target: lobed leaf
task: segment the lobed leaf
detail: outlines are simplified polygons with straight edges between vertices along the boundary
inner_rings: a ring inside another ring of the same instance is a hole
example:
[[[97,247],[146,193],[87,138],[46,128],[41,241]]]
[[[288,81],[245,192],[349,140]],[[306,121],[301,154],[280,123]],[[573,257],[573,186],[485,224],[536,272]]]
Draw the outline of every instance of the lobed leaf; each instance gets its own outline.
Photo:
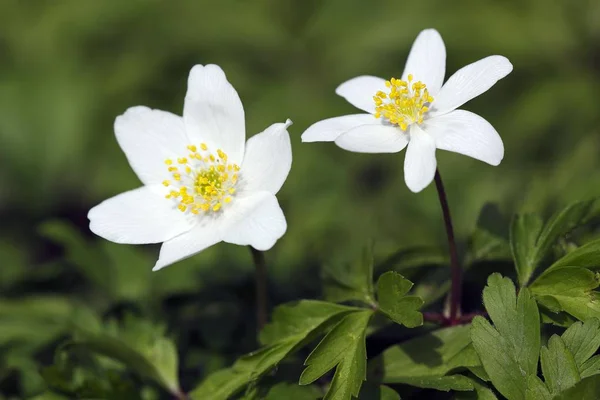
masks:
[[[517,297],[515,291],[515,287],[511,280],[496,273],[491,275],[488,279],[488,283],[483,293],[484,304],[494,326],[482,317],[477,317],[473,320],[471,334],[473,345],[480,359],[487,374],[498,391],[510,400],[518,400],[525,399],[529,378],[536,375],[540,348],[540,321],[537,305],[526,288],[522,289]]]
[[[395,271],[390,271],[381,275],[378,281],[377,286],[379,310],[385,314],[396,323],[402,324],[410,328],[419,326],[423,324],[423,315],[418,311],[423,304],[423,300],[419,297],[415,296],[405,296],[414,284]]]
[[[591,271],[585,268],[575,267],[562,267],[543,274],[534,281],[530,288],[532,293],[536,298],[536,300],[554,312],[565,311],[580,320],[584,320],[595,317],[600,317],[600,301],[599,294],[593,290],[599,286],[598,277]]]
[[[311,353],[305,362],[306,367],[300,378],[300,384],[305,385],[313,382],[335,367],[335,375],[323,400],[350,400],[359,394],[362,383],[366,378],[366,361],[365,332],[373,312],[369,310],[352,312],[345,316],[323,339]]]
[[[399,345],[390,347],[379,356],[369,362],[369,367],[372,372],[382,374],[381,380],[385,383],[398,383],[440,390],[473,390],[473,386],[460,375],[446,375],[457,368],[476,367],[481,365],[478,357],[473,347],[469,335],[470,325],[463,325],[441,329],[407,341]]]

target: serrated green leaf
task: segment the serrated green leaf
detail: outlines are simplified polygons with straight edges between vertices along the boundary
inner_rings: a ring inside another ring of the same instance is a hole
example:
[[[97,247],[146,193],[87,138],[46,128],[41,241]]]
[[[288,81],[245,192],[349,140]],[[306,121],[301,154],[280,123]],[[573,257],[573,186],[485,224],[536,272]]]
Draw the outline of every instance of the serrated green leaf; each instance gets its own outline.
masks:
[[[272,322],[266,325],[260,333],[260,342],[264,345],[269,345],[299,335],[303,337],[331,318],[345,314],[354,311],[361,310],[358,308],[345,306],[323,301],[311,300],[302,300],[297,302],[285,304],[276,308],[272,316]]]
[[[516,215],[511,225],[510,241],[520,285],[525,287],[536,268],[546,255],[558,238],[568,233],[582,222],[589,214],[594,200],[573,203],[554,214],[544,225],[540,217],[534,214]]]
[[[479,359],[472,346],[469,335],[470,325],[463,325],[438,330],[410,340],[396,346],[390,347],[379,356],[369,361],[369,368],[374,374],[382,375],[381,382],[386,383],[399,383],[441,390],[472,390],[472,387],[460,378],[456,379],[446,376],[449,372],[461,367],[476,367],[481,365]],[[438,378],[452,378],[453,379],[440,379]]]
[[[372,245],[365,247],[360,258],[353,263],[345,264],[331,264],[324,268],[323,275],[323,288],[325,299],[332,302],[343,302],[353,300],[360,301],[370,305],[376,305],[373,284],[373,271],[374,263]]]
[[[323,400],[351,400],[353,396],[358,396],[362,383],[366,378],[366,361],[365,332],[369,321],[373,313],[368,310],[351,313],[345,316],[323,339],[311,353],[305,362],[306,367],[300,378],[300,384],[305,385],[313,382],[335,367],[335,375]]]
[[[524,286],[533,273],[535,266],[536,243],[543,227],[543,221],[537,214],[524,214],[522,215],[515,215],[511,224],[510,231],[510,244],[520,285]]]
[[[475,349],[487,374],[498,391],[510,400],[520,400],[525,399],[528,377],[536,375],[540,346],[540,321],[537,306],[527,289],[523,288],[517,297],[515,293],[515,287],[511,280],[498,274],[492,274],[488,279],[488,283],[483,293],[484,304],[494,326],[482,317],[476,317],[472,322],[471,337]]]
[[[250,382],[255,381],[270,370],[290,354],[337,321],[346,314],[363,310],[359,308],[349,307],[321,301],[303,300],[277,307],[273,314],[272,322],[266,325],[260,335],[260,341],[267,346],[240,359],[231,367],[215,372],[209,376],[194,389],[190,395],[191,399],[202,400],[209,398],[213,400],[226,400],[239,391]]]
[[[593,290],[599,285],[597,276],[588,269],[576,267],[562,267],[543,274],[534,281],[530,287],[531,291],[538,300],[543,302],[546,307],[549,303],[548,298],[549,297],[555,300],[554,307],[558,307],[577,318],[583,320],[595,317],[600,317],[600,301],[599,294]]]
[[[584,363],[592,356],[593,356],[600,346],[600,320],[593,318],[583,322],[577,322],[571,325],[561,336],[566,347],[571,353],[580,372]]]
[[[526,400],[551,400],[553,396],[552,395],[546,386],[539,377],[535,376],[530,376],[528,380],[528,384],[526,392]]]
[[[583,379],[574,386],[566,390],[553,398],[553,400],[597,400],[600,392],[600,375],[595,375],[590,377]]]
[[[287,340],[263,348],[253,353],[251,353],[241,358],[230,368],[218,371],[210,375],[197,387],[189,394],[190,399],[195,400],[202,400],[206,399],[217,400],[227,400],[234,394],[238,392],[249,383],[258,379],[270,370],[294,350],[299,343],[294,340]]]
[[[395,271],[390,271],[381,275],[377,284],[377,289],[379,306],[379,310],[385,314],[396,323],[404,325],[410,328],[416,327],[423,324],[423,315],[418,310],[423,304],[423,300],[416,296],[405,296],[414,284]]]
[[[600,374],[600,355],[597,355],[590,358],[581,365],[580,370],[581,378],[583,379],[593,375]]]
[[[573,266],[582,267],[592,269],[600,269],[600,239],[596,239],[581,246],[570,252],[552,264],[545,272],[548,272],[562,267]]]
[[[576,384],[581,378],[573,355],[566,347],[561,337],[553,335],[548,342],[548,347],[542,346],[540,355],[542,371],[546,385],[553,396]]]

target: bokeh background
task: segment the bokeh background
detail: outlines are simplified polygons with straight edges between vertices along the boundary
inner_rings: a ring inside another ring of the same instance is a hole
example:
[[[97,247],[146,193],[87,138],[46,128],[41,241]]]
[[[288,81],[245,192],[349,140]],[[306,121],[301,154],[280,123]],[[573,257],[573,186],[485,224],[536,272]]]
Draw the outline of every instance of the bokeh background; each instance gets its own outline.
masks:
[[[514,64],[514,71],[485,94],[462,107],[488,118],[505,141],[505,160],[496,168],[459,155],[438,151],[438,164],[446,185],[458,237],[465,242],[475,227],[481,208],[491,201],[504,217],[523,209],[547,213],[566,202],[600,195],[600,2],[593,0],[554,0],[363,1],[357,0],[161,1],[1,0],[0,9],[0,393],[31,395],[43,385],[38,369],[51,361],[54,347],[67,335],[72,316],[82,311],[100,319],[130,313],[162,325],[177,342],[183,356],[184,385],[189,387],[209,371],[228,364],[235,355],[253,348],[253,267],[248,249],[220,244],[197,256],[156,273],[150,272],[159,248],[152,246],[116,246],[92,235],[88,228],[87,211],[101,200],[140,185],[117,144],[112,128],[115,117],[136,104],[181,113],[189,69],[195,64],[219,63],[240,95],[246,111],[248,135],[257,134],[272,123],[292,118],[293,168],[279,198],[288,220],[288,232],[267,255],[273,303],[320,294],[319,271],[324,263],[350,258],[372,238],[377,260],[403,248],[419,245],[444,247],[445,236],[434,186],[413,195],[403,182],[403,155],[363,155],[346,152],[329,143],[301,144],[300,134],[315,121],[356,111],[333,92],[338,84],[357,75],[400,76],[410,47],[419,31],[432,26],[441,32],[447,47],[447,77],[461,67],[491,54],[503,54]],[[506,217],[494,221],[505,231]]]

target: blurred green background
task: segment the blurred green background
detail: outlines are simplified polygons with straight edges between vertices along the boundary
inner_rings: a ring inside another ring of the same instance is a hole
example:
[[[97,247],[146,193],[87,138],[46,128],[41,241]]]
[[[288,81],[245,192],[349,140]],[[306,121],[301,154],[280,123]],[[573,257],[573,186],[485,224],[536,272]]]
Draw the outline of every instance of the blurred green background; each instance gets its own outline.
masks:
[[[112,127],[115,117],[136,104],[181,113],[189,69],[195,64],[219,63],[240,95],[245,108],[249,136],[274,123],[292,118],[293,170],[278,197],[288,220],[288,232],[268,254],[272,297],[278,301],[319,295],[318,272],[323,261],[352,257],[356,249],[373,238],[378,260],[401,248],[417,245],[444,245],[445,237],[434,185],[416,195],[403,182],[403,155],[363,155],[346,152],[329,143],[301,144],[300,135],[312,122],[357,111],[333,92],[338,84],[357,75],[370,74],[387,78],[400,75],[412,42],[421,29],[433,27],[441,32],[447,46],[447,77],[462,66],[494,53],[504,55],[514,64],[514,71],[485,94],[462,107],[488,118],[505,141],[505,160],[496,168],[459,155],[438,151],[438,164],[445,182],[458,236],[464,240],[474,229],[481,207],[494,201],[506,215],[526,208],[546,212],[569,201],[600,195],[600,110],[596,101],[600,88],[600,2],[593,0],[384,1],[336,0],[183,1],[1,0],[0,5],[0,349],[0,388],[9,392],[35,392],[41,383],[36,368],[51,359],[51,350],[65,331],[64,322],[80,307],[102,318],[129,310],[166,326],[184,352],[191,383],[197,381],[206,371],[228,363],[227,355],[252,348],[252,320],[252,263],[247,249],[221,243],[192,259],[151,274],[158,247],[116,246],[90,234],[86,212],[99,201],[140,185],[117,144]]]

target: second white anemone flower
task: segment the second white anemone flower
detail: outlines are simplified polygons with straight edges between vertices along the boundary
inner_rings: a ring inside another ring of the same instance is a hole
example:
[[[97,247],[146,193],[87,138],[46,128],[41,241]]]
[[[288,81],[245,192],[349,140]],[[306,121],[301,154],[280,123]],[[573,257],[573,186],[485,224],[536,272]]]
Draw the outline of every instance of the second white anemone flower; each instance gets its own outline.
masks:
[[[437,166],[435,151],[441,149],[463,154],[493,165],[498,165],[504,156],[503,142],[493,126],[480,116],[457,108],[491,88],[496,82],[510,73],[513,67],[507,58],[495,54],[468,65],[459,70],[442,85],[445,74],[446,50],[440,34],[435,29],[426,29],[418,35],[412,47],[401,78],[386,80],[372,76],[359,76],[343,83],[336,89],[336,93],[367,114],[356,114],[327,119],[313,124],[302,135],[302,142],[333,141],[340,147],[349,151],[367,153],[396,153],[407,147],[404,165],[405,182],[411,191],[418,192],[430,184],[434,177]]]
[[[195,65],[190,72],[182,117],[170,113],[141,106],[130,108],[114,122],[116,138],[131,166],[144,185],[106,200],[90,210],[88,215],[91,230],[98,235],[113,242],[133,244],[163,243],[158,260],[152,270],[157,270],[195,254],[221,241],[239,245],[249,245],[258,250],[269,250],[286,231],[286,220],[275,196],[288,176],[292,160],[290,140],[287,130],[292,121],[277,123],[246,141],[244,109],[237,93],[218,65]]]

